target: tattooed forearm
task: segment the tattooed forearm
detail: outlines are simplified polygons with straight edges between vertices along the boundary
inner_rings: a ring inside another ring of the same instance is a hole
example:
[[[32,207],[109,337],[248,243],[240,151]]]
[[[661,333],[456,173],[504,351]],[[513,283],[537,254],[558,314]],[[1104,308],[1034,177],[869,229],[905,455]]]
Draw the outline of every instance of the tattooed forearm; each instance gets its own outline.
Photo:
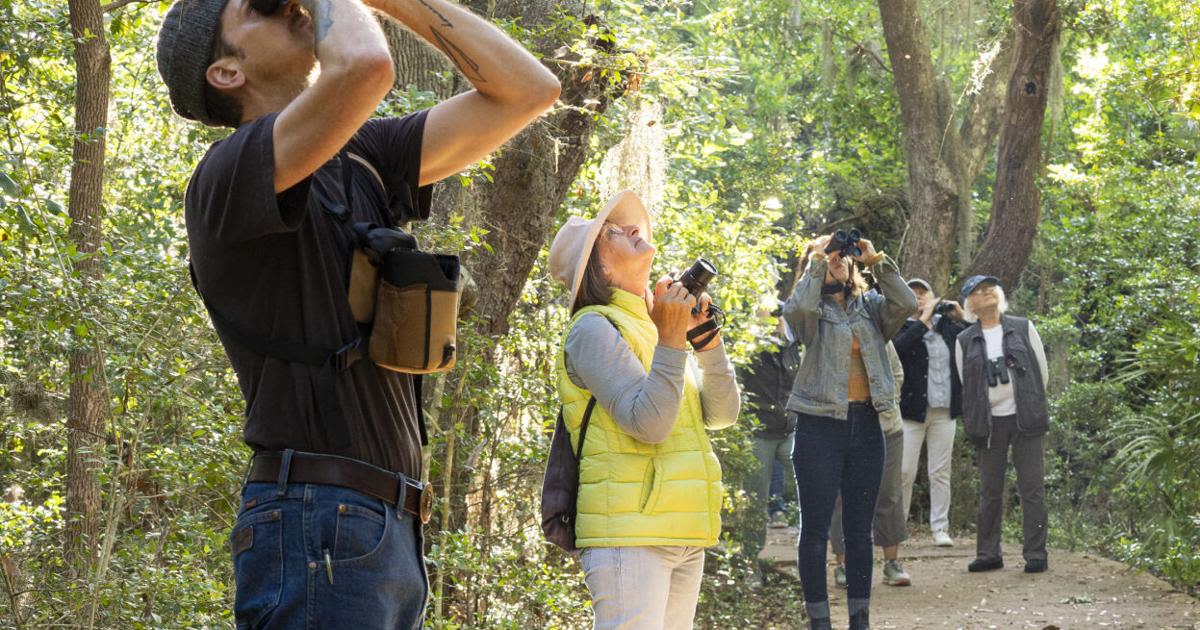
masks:
[[[464,51],[448,39],[435,27],[430,27],[434,45],[445,54],[466,78],[473,83],[486,83],[486,79],[481,75],[479,63],[474,60]]]
[[[313,22],[314,32],[314,47],[324,40],[333,24],[332,11],[330,0],[302,0],[301,4],[307,11],[310,18]]]
[[[453,24],[439,11],[425,0],[419,0],[422,5],[424,6],[441,20],[442,26],[450,28],[453,28]]]

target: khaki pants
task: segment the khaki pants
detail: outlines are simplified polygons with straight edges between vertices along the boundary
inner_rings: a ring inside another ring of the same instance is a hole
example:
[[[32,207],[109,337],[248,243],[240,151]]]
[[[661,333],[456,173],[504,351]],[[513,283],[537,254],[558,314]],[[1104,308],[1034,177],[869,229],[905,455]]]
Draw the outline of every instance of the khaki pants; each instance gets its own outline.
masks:
[[[704,548],[691,546],[641,546],[637,547],[600,547],[583,549],[580,558],[595,614],[593,630],[651,630],[668,629],[691,630],[703,573]]]
[[[949,512],[951,497],[951,464],[957,422],[950,416],[949,408],[928,408],[925,422],[903,420],[904,454],[902,469],[903,497],[903,511],[907,519],[911,505],[912,489],[918,473],[918,467],[922,444],[926,446],[931,508],[929,522],[932,531],[949,531]]]

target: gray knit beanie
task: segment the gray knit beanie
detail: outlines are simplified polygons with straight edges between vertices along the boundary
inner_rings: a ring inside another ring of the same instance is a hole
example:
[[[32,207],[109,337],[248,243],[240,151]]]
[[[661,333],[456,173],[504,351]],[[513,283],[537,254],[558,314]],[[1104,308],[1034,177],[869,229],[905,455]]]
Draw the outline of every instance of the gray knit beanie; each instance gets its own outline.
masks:
[[[198,121],[211,126],[221,126],[220,122],[214,120],[207,110],[205,97],[206,73],[220,26],[221,14],[228,0],[178,0],[169,9],[164,19],[158,35],[157,50],[157,63],[159,72],[168,89],[170,100],[175,111],[184,118]]]

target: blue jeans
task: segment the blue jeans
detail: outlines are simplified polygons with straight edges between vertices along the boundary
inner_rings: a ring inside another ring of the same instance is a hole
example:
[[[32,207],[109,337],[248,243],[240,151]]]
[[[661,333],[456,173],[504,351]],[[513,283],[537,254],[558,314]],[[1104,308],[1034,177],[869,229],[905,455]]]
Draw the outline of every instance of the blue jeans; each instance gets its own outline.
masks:
[[[249,483],[243,487],[241,508],[230,536],[236,586],[234,612],[237,629],[351,628],[358,630],[381,628],[407,630],[420,627],[428,591],[428,580],[423,561],[420,522],[411,514],[363,493],[335,486],[312,484]]]
[[[811,604],[827,602],[826,570],[827,544],[834,505],[840,490],[843,500],[843,521],[848,589],[848,599],[867,600],[870,595],[872,571],[872,521],[884,466],[885,446],[877,414],[874,409],[866,405],[851,404],[847,420],[798,414],[793,459],[801,510],[801,532],[798,549],[798,565],[806,602]]]

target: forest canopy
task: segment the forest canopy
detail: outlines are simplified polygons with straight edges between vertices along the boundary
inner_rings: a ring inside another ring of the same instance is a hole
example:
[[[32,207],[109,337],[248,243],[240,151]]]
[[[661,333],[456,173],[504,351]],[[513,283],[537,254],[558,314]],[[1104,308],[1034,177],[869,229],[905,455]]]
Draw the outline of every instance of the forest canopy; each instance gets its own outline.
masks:
[[[1094,552],[1146,569],[1193,593],[1200,583],[1200,135],[1200,6],[1190,0],[1059,0],[1037,34],[1010,3],[993,1],[617,0],[566,2],[462,2],[526,45],[561,80],[563,94],[548,114],[496,153],[436,187],[431,220],[412,226],[424,245],[461,254],[471,279],[456,369],[426,383],[424,406],[431,429],[424,470],[438,497],[425,540],[433,594],[426,620],[430,627],[583,627],[591,617],[577,564],[542,540],[537,509],[543,469],[558,408],[554,368],[568,316],[565,293],[548,275],[546,256],[551,237],[569,216],[592,217],[616,190],[633,189],[645,199],[655,221],[655,278],[705,256],[720,270],[710,289],[728,315],[724,343],[739,366],[767,342],[775,321],[762,316],[790,291],[799,252],[814,235],[855,226],[898,261],[905,276],[920,275],[949,297],[971,272],[1004,277],[1013,312],[1034,320],[1048,351],[1052,429],[1047,439],[1046,484],[1052,546]],[[187,122],[173,113],[156,69],[153,44],[168,2],[0,0],[0,310],[0,569],[0,627],[207,627],[230,624],[233,593],[228,539],[250,450],[242,440],[244,406],[235,375],[190,280],[183,203],[189,177],[210,144],[228,133]],[[722,627],[745,626],[759,614],[745,597],[766,516],[750,508],[752,411],[744,405],[740,423],[712,438],[725,474],[724,536],[707,567],[697,623]],[[408,114],[470,87],[450,64],[393,23],[386,29],[398,76],[378,114]],[[968,498],[976,492],[968,448],[955,459],[954,494]],[[971,531],[975,513],[965,499],[950,514],[953,528]],[[1040,104],[1021,101],[1012,88],[1036,84]],[[1010,86],[1015,71],[1037,78]],[[915,14],[920,31],[900,29]]]

